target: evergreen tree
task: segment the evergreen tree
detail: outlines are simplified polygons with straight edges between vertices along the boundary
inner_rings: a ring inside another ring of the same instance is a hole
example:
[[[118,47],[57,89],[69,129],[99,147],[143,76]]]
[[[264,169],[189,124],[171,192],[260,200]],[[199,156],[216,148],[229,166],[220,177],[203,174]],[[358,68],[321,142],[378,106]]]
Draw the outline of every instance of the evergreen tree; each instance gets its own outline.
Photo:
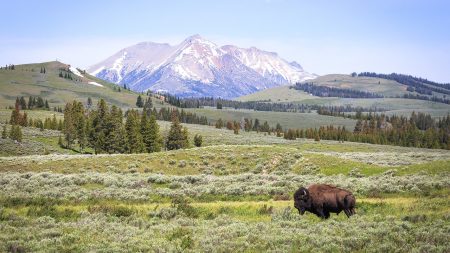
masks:
[[[87,102],[87,107],[90,108],[91,108],[92,104],[92,100],[91,97],[88,97]]]
[[[73,112],[73,106],[71,103],[67,103],[64,110],[64,128],[63,132],[64,134],[64,138],[67,144],[65,146],[70,149],[75,140],[77,134],[77,130],[75,124],[76,117],[75,116]]]
[[[61,148],[65,148],[63,143],[62,136],[60,135],[58,140],[58,144]]]
[[[24,97],[21,97],[20,100],[20,108],[21,110],[25,110],[27,109],[27,105],[26,101]]]
[[[13,125],[11,128],[10,133],[9,135],[10,139],[20,142],[22,141],[22,132],[20,126],[16,125]]]
[[[2,135],[2,139],[6,139],[8,137],[7,128],[6,124],[4,125],[3,126]]]
[[[128,111],[125,125],[125,129],[127,138],[127,149],[128,153],[139,153],[143,151],[144,149],[144,145],[142,136],[140,132],[140,123],[138,111],[133,109],[129,111]]]
[[[148,111],[148,112],[152,109],[153,105],[151,97],[148,97],[145,102],[144,105],[144,111]]]
[[[138,108],[142,108],[144,104],[143,103],[141,95],[140,94],[137,98],[136,105]]]
[[[224,123],[223,122],[221,118],[220,117],[218,121],[216,121],[215,126],[215,127],[219,129],[223,128]]]
[[[166,146],[167,150],[173,150],[177,149],[186,148],[188,144],[187,139],[187,130],[184,131],[179,121],[179,118],[175,115],[173,115],[172,120],[171,128],[170,128],[166,143]]]
[[[9,124],[10,123],[12,125],[17,125],[22,123],[22,114],[20,112],[20,103],[18,99],[17,99],[15,104],[15,108],[12,112],[11,115]]]
[[[34,105],[33,102],[33,98],[34,97],[30,96],[28,102],[28,108],[29,110],[33,109]]]
[[[146,152],[150,153],[153,152],[157,152],[161,150],[161,145],[162,139],[159,133],[159,126],[156,121],[156,117],[152,114],[149,119],[146,111],[144,111],[141,118],[141,133],[143,137],[143,141],[145,146]]]
[[[194,145],[197,147],[201,147],[202,143],[202,136],[198,134],[197,133],[194,137]]]
[[[40,97],[38,97],[37,100],[37,107],[39,108],[43,108],[45,105],[44,100]]]

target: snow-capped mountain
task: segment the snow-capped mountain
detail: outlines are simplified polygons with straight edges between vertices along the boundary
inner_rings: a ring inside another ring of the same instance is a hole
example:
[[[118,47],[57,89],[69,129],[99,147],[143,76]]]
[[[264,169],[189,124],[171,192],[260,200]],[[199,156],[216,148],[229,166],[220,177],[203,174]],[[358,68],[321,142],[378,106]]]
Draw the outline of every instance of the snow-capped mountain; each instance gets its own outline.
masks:
[[[316,76],[307,72],[296,62],[290,63],[280,57],[275,53],[263,51],[253,47],[248,49],[229,45],[221,47],[197,35],[186,38],[180,45],[172,46],[168,44],[148,42],[143,42],[121,50],[107,59],[89,68],[88,72],[102,79],[119,84],[126,85],[136,91],[144,91],[148,90],[168,92],[180,96],[207,96],[231,98],[247,94],[268,88],[297,82],[315,78]]]

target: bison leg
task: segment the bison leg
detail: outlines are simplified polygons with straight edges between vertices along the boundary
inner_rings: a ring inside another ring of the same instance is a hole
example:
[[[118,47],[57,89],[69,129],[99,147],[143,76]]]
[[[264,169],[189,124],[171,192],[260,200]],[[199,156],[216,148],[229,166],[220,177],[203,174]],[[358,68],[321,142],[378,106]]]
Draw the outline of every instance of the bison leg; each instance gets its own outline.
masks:
[[[324,215],[325,219],[328,219],[330,216],[330,212],[326,211],[324,211]]]
[[[326,219],[326,216],[324,211],[322,210],[324,209],[317,209],[317,216],[323,219]]]

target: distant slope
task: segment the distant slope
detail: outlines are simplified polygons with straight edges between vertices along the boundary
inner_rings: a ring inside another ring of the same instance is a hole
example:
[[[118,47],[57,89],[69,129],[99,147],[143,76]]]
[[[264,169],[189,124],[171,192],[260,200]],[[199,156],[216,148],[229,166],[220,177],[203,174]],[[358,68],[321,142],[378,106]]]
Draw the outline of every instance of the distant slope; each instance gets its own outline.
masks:
[[[371,98],[373,99],[360,98],[314,97],[300,90],[291,89],[288,87],[276,87],[237,98],[236,100],[243,101],[262,101],[295,103],[312,104],[331,106],[340,106],[351,105],[356,107],[375,108],[383,108],[388,110],[387,114],[410,115],[412,111],[429,113],[434,117],[439,117],[447,115],[450,111],[450,105],[447,104],[415,99],[393,98]],[[377,93],[387,97],[402,96],[409,93],[414,94],[418,93],[406,91],[407,86],[399,83],[395,81],[372,77],[353,77],[349,75],[333,74],[319,77],[313,80],[308,81],[316,85],[341,88]]]
[[[134,107],[137,95],[135,92],[125,90],[121,87],[121,92],[118,91],[119,86],[97,78],[86,73],[82,73],[72,74],[73,80],[58,77],[62,69],[68,69],[70,65],[55,61],[52,62],[38,63],[32,64],[16,65],[14,70],[0,70],[0,106],[3,107],[13,105],[15,98],[22,96],[40,96],[48,100],[51,107],[56,106],[61,106],[70,101],[77,100],[85,102],[90,96],[95,104],[100,97],[104,99],[109,103],[122,107]],[[41,68],[45,68],[46,73],[40,73]],[[78,72],[72,66],[72,72]]]
[[[251,101],[255,101],[280,102],[296,102],[301,100],[315,98],[319,98],[302,91],[293,89],[288,86],[282,86],[268,89],[247,95],[236,98],[237,101],[244,101],[242,102]]]
[[[337,74],[330,74],[315,78],[314,80],[308,81],[313,83],[315,85],[332,87],[339,88],[350,89],[367,92],[380,94],[384,96],[392,97],[397,96],[401,96],[408,93],[406,90],[407,86],[399,83],[395,81],[380,78],[370,77],[353,77],[349,75]]]

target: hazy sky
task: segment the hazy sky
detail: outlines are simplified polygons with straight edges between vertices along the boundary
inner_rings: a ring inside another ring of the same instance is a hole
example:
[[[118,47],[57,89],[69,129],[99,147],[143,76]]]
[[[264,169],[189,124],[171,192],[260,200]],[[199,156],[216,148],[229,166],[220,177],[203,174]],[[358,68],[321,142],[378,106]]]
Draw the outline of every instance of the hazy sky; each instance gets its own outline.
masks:
[[[0,0],[0,65],[59,60],[83,68],[93,65],[125,47],[143,41],[166,42],[176,45],[189,35],[198,34],[220,45],[231,44],[246,47],[255,46],[264,50],[277,52],[285,59],[298,61],[307,71],[320,74],[369,71],[387,73],[395,72],[415,75],[442,82],[450,82],[450,1],[416,0],[338,1],[239,0],[221,1],[169,1],[106,1],[46,1]]]

